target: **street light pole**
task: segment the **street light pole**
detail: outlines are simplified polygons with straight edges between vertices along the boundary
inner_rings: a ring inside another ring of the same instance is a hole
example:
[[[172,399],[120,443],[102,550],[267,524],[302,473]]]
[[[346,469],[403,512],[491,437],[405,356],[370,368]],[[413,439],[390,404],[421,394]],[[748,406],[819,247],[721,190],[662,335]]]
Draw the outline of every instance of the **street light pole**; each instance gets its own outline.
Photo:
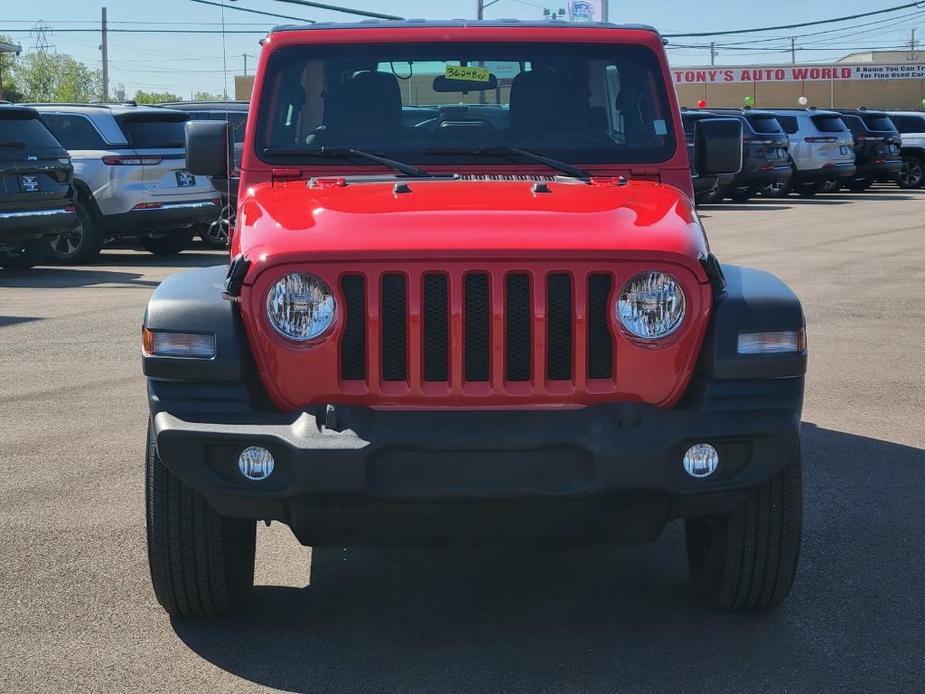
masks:
[[[602,22],[609,22],[609,0],[601,0],[602,4]]]

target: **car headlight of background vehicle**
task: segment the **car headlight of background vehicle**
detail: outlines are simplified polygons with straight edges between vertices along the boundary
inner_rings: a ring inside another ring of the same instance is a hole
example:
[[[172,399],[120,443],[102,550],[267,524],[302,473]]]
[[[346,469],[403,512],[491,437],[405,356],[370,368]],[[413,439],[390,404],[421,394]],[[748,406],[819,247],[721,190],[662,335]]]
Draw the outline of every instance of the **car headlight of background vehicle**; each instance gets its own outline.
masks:
[[[626,282],[620,292],[616,308],[617,317],[623,328],[633,336],[644,339],[658,339],[666,337],[676,331],[682,323],[685,315],[686,305],[684,292],[678,281],[671,274],[655,271],[646,271],[636,275]]]
[[[275,330],[285,337],[297,341],[310,341],[324,334],[334,323],[336,309],[334,296],[329,286],[321,279],[313,275],[305,273],[291,273],[281,279],[272,286],[267,297],[267,315],[270,323]]]

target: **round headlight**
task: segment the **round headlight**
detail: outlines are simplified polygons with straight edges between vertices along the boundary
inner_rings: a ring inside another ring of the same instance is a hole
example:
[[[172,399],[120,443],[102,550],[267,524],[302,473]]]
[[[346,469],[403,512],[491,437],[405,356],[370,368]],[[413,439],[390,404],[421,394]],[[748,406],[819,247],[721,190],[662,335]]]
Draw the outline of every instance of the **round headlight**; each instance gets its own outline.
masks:
[[[682,324],[685,314],[685,295],[678,281],[669,274],[655,271],[647,271],[634,276],[624,285],[620,293],[616,309],[618,318],[623,327],[633,336],[645,339],[656,339],[663,338],[673,333]]]
[[[314,275],[303,273],[292,273],[279,280],[270,290],[267,297],[267,314],[270,323],[275,330],[287,338],[298,341],[307,341],[315,339],[325,333],[333,324],[335,316],[335,303],[334,296],[329,286],[322,280]]]

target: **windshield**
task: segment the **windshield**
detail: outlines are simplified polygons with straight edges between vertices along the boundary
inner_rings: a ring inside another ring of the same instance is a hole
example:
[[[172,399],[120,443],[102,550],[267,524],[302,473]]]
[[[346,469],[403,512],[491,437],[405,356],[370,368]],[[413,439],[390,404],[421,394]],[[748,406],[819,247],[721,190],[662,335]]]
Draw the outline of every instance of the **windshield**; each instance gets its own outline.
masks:
[[[759,134],[783,134],[784,132],[778,120],[772,116],[748,116],[747,118],[754,131]]]
[[[61,146],[45,126],[38,119],[4,118],[0,113],[0,157],[5,158],[12,156],[18,159],[25,150],[32,151],[38,149],[49,149],[62,150]]]
[[[354,148],[422,165],[485,162],[473,151],[514,147],[577,164],[650,163],[668,160],[675,152],[674,126],[658,58],[651,50],[639,46],[523,43],[429,44],[410,43],[286,48],[274,54],[269,64],[261,101],[256,144],[258,155],[267,162],[298,161],[299,151]],[[305,157],[314,165],[342,165],[344,160]]]
[[[181,148],[185,146],[185,121],[174,119],[169,120],[141,119],[134,118],[121,121],[122,128],[130,143],[136,149],[166,149]]]

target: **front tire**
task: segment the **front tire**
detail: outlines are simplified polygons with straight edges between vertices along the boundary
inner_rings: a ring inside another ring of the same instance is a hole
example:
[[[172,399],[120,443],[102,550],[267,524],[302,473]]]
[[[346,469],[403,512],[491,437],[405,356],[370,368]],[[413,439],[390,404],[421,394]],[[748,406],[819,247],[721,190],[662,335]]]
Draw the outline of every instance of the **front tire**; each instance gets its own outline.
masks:
[[[9,270],[25,270],[40,264],[47,258],[50,252],[47,238],[25,242],[21,248],[9,248],[0,250],[0,267]]]
[[[146,236],[141,238],[141,245],[148,251],[155,255],[162,256],[167,256],[176,255],[188,248],[193,238],[194,230],[182,230],[158,236]]]
[[[149,422],[146,462],[146,508],[148,557],[153,588],[158,601],[170,615],[182,617],[216,616],[235,612],[247,604],[253,588],[256,538],[256,522],[224,517],[216,513],[202,494],[186,485],[163,464],[157,453],[152,427]]]
[[[780,605],[790,592],[797,568],[801,541],[803,507],[802,494],[802,465],[798,459],[768,482],[749,493],[744,503],[729,514],[686,520],[686,535],[691,580],[696,591],[715,609],[727,612],[746,613],[769,611]]]
[[[864,178],[862,179],[852,179],[847,182],[846,186],[848,190],[854,193],[862,193],[869,189],[873,184],[873,179]]]
[[[738,203],[744,203],[749,201],[757,192],[756,188],[749,187],[739,187],[741,188],[736,188],[730,191],[729,196],[732,201]]]

